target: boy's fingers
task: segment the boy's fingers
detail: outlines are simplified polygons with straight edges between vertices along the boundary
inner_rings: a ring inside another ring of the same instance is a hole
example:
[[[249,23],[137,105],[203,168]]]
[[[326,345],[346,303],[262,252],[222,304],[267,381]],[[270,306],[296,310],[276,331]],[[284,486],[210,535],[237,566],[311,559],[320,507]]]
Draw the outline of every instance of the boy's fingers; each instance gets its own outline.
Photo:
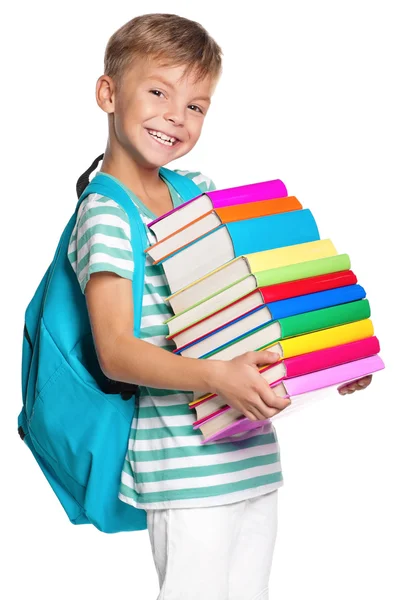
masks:
[[[355,390],[350,388],[344,387],[339,390],[339,393],[342,395],[350,394],[354,393]]]
[[[264,414],[256,407],[252,405],[251,405],[247,412],[250,419],[255,420],[263,420],[269,418],[268,415]]]
[[[352,393],[356,391],[359,391],[367,387],[370,383],[372,379],[372,375],[370,375],[353,382],[339,390],[339,393],[343,395],[346,393]]]
[[[357,381],[358,386],[362,388],[367,386],[371,383],[372,379],[372,375],[369,375]]]
[[[266,384],[259,394],[264,403],[269,407],[275,408],[281,410],[287,407],[292,401],[288,398],[284,398],[275,394],[271,388]]]
[[[263,366],[269,364],[271,364],[279,360],[280,358],[279,354],[275,352],[265,351],[261,351],[257,352],[253,352],[253,363],[257,365],[258,366]]]

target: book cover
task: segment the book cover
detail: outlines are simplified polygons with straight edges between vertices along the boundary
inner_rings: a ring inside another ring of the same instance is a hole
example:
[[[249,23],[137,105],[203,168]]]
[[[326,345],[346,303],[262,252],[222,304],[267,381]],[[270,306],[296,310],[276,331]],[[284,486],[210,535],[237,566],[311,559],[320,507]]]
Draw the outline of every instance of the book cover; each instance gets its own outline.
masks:
[[[341,288],[357,284],[357,277],[351,270],[327,273],[307,278],[290,281],[269,286],[263,286],[258,288],[262,296],[264,303],[275,302],[281,300],[287,299],[336,288]]]
[[[284,359],[282,359],[285,367],[286,373],[285,377],[288,379],[313,372],[318,371],[378,354],[380,348],[379,339],[375,336],[328,348],[324,348],[316,351]],[[264,372],[271,367],[268,366],[261,369],[260,372]]]
[[[382,360],[378,355],[368,357],[342,364],[289,379],[284,380],[282,384],[287,392],[284,396],[295,396],[319,389],[357,380],[384,368],[384,364]]]
[[[349,256],[345,254],[332,256],[296,264],[292,264],[281,267],[254,273],[258,287],[265,287],[269,285],[274,285],[291,281],[295,281],[306,278],[323,274],[349,270],[351,265]]]

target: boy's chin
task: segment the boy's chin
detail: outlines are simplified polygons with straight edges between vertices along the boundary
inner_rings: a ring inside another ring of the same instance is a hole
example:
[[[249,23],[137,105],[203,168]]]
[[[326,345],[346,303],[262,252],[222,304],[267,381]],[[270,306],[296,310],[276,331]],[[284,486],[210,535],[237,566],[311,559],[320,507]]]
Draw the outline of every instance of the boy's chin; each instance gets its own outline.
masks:
[[[147,166],[151,166],[155,168],[159,168],[183,156],[189,152],[189,148],[187,151],[181,151],[182,149],[181,147],[179,152],[167,152],[156,154],[158,153],[152,153],[146,152],[143,156],[147,165]]]

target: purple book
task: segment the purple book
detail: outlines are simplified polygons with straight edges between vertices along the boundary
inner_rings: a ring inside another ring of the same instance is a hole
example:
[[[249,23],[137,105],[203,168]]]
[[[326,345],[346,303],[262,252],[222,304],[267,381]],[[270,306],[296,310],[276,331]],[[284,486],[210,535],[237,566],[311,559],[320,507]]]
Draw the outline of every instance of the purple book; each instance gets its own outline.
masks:
[[[287,189],[280,179],[268,181],[250,184],[236,187],[210,191],[199,195],[191,200],[184,203],[149,223],[148,226],[155,235],[158,242],[214,209],[264,200],[287,197]]]

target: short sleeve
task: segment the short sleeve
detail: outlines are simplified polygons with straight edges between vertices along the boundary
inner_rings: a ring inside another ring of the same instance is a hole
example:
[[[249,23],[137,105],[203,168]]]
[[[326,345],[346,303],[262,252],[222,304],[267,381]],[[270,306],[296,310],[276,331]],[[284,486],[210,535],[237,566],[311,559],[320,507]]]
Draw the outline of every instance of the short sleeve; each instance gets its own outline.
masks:
[[[134,267],[129,220],[125,211],[115,201],[96,194],[91,194],[81,204],[74,229],[69,242],[68,253],[68,259],[77,276],[83,294],[92,273],[104,271],[112,272],[122,277],[133,280]]]
[[[175,172],[190,178],[193,182],[197,184],[201,191],[204,193],[215,190],[216,187],[213,181],[207,176],[202,173],[197,171],[179,170],[176,169]]]

